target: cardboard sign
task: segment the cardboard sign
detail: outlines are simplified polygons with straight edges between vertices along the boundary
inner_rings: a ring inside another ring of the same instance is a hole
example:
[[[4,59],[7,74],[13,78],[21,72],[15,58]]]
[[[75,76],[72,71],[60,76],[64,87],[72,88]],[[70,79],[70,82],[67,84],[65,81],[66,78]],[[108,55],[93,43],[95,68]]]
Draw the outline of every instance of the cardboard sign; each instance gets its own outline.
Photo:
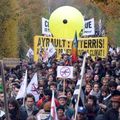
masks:
[[[71,66],[58,66],[57,69],[57,77],[62,78],[73,78],[73,67]]]

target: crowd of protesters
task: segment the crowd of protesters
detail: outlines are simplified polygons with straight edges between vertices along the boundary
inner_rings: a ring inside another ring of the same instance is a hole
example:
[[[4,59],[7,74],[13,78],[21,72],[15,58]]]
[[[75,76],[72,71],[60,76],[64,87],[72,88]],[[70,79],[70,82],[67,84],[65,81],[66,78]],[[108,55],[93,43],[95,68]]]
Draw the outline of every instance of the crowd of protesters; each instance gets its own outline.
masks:
[[[75,105],[76,103],[73,96],[76,84],[80,76],[80,73],[83,60],[83,55],[78,56],[78,59],[76,63],[71,63],[70,56],[66,53],[61,54],[61,59],[56,61],[56,58],[52,58],[49,62],[43,63],[42,61],[36,62],[38,63],[28,60],[22,60],[20,64],[13,68],[5,67],[5,74],[6,90],[8,101],[9,120],[50,120],[51,101],[52,95],[52,89],[55,93],[55,103],[57,108],[57,112],[58,120],[74,120],[75,110]],[[85,71],[83,81],[82,88],[84,95],[84,101],[80,100],[77,112],[76,120],[120,120],[120,51],[116,51],[114,48],[113,52],[109,51],[107,57],[105,58],[96,57],[94,60],[89,56],[86,61],[85,67]],[[26,69],[27,69],[28,73],[27,81],[29,84],[34,74],[37,72],[38,80],[39,85],[37,89],[39,93],[39,100],[36,102],[34,96],[31,94],[26,94],[23,105],[23,99],[15,99],[20,88]],[[74,68],[73,78],[71,80],[70,78],[65,80],[65,90],[64,92],[63,79],[61,78],[57,78],[57,66],[73,66]],[[4,94],[3,90],[2,77],[0,79],[0,120],[6,120]]]

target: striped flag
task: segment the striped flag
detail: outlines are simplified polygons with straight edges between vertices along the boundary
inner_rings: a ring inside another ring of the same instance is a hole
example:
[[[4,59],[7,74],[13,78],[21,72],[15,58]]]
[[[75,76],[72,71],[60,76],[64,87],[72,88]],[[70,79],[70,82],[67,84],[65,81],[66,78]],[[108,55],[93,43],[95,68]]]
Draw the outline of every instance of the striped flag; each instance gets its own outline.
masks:
[[[73,39],[72,46],[72,63],[78,62],[77,61],[77,57],[78,45],[77,32],[75,32],[74,41]]]
[[[55,102],[54,91],[52,91],[52,95],[51,108],[51,114],[50,112],[51,118],[53,120],[58,120],[56,108]]]

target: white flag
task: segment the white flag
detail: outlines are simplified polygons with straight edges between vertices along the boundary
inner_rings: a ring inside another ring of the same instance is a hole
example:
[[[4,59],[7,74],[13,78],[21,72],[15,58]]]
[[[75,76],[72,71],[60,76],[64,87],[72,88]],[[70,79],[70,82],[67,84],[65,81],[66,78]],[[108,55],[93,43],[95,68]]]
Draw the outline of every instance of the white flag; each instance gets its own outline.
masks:
[[[56,52],[55,48],[52,43],[49,43],[48,50],[47,49],[48,53],[48,57],[52,57],[55,53]]]
[[[58,118],[56,108],[55,102],[54,91],[52,91],[52,95],[51,108],[51,113],[50,113],[52,120],[58,120]]]
[[[24,80],[23,80],[19,91],[16,97],[16,99],[23,98],[26,96],[26,92],[27,82],[27,69],[24,77]]]
[[[29,58],[33,57],[34,53],[34,52],[30,47],[26,55],[28,58]]]
[[[73,97],[78,99],[76,99],[75,110],[75,120],[76,120],[77,110],[78,109],[80,96],[81,96],[81,99],[84,105],[84,94],[82,90],[82,83],[85,70],[85,66],[87,54],[85,54],[84,57],[81,70],[80,75],[80,80],[78,80],[75,90],[73,96]]]
[[[27,93],[30,93],[34,95],[35,99],[35,101],[38,101],[39,99],[38,84],[37,74],[36,72],[28,85],[27,89]]]
[[[48,52],[45,48],[43,56],[43,62],[47,62],[48,60]]]
[[[118,54],[120,50],[120,47],[117,47],[116,50]]]
[[[100,18],[98,23],[99,29],[99,35],[101,35],[102,31],[102,20]]]

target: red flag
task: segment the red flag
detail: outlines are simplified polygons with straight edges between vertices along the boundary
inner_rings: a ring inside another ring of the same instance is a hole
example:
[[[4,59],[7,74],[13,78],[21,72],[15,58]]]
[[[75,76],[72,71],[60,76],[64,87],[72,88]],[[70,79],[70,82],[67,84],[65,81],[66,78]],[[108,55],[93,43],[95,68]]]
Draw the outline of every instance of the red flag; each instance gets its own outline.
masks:
[[[50,112],[51,118],[53,120],[58,120],[56,108],[54,95],[54,91],[52,91],[52,95],[51,108],[51,114]]]
[[[73,39],[72,46],[72,63],[78,62],[77,61],[77,56],[78,46],[77,33],[78,32],[75,32],[74,41]]]

